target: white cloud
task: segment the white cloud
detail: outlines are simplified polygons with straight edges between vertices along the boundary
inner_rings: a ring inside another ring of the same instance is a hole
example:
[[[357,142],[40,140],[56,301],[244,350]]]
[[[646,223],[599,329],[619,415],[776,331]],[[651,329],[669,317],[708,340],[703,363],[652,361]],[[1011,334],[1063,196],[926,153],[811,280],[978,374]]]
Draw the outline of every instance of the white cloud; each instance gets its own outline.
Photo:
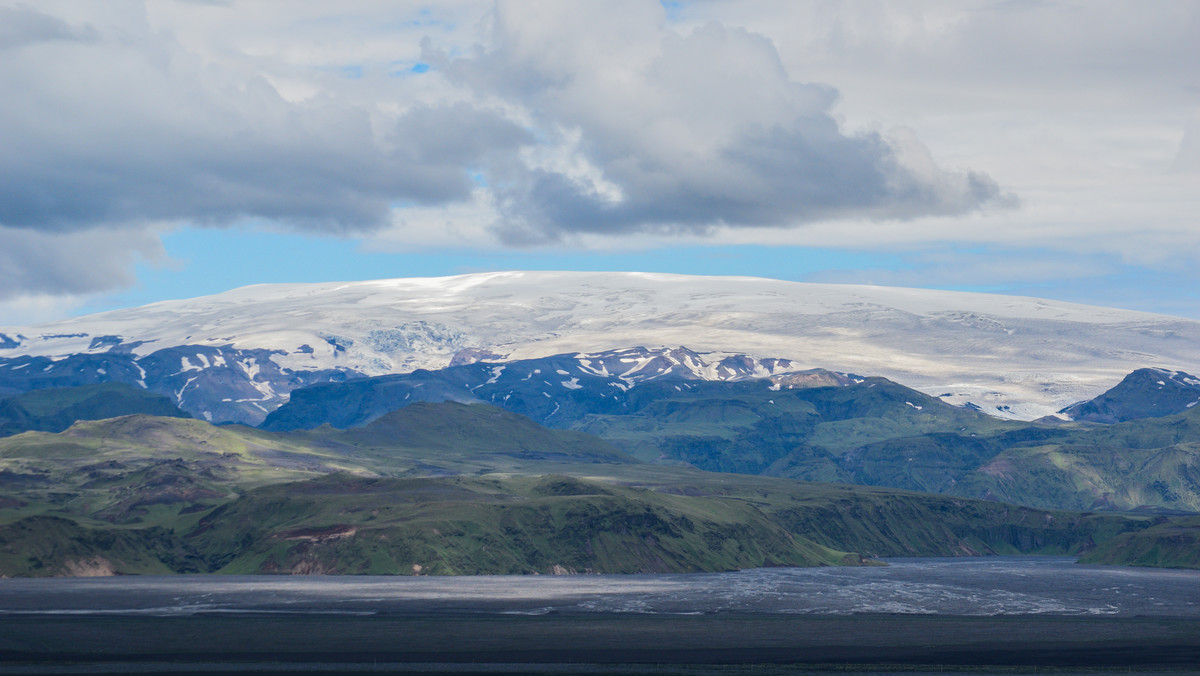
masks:
[[[45,306],[47,296],[84,296],[91,293],[114,290],[134,284],[134,265],[139,262],[160,263],[166,258],[156,229],[134,228],[94,228],[79,232],[42,232],[37,230],[0,227],[0,271],[0,301],[10,300],[36,307]]]
[[[0,297],[0,316],[3,322],[0,328],[24,326],[59,319],[74,312],[86,304],[88,298],[79,296],[51,293],[31,294],[23,293],[14,297]]]
[[[721,225],[792,226],[822,219],[862,216],[907,218],[920,215],[967,213],[1002,196],[994,181],[976,172],[946,172],[926,157],[921,172],[899,158],[890,140],[872,132],[846,134],[829,112],[838,95],[831,86],[794,82],[781,62],[774,43],[762,35],[712,22],[678,33],[666,27],[664,13],[649,3],[612,4],[504,3],[497,8],[491,42],[463,58],[437,59],[452,80],[475,92],[489,94],[527,111],[536,136],[552,147],[571,146],[588,178],[543,165],[522,167],[496,184],[503,213],[497,230],[510,242],[537,243],[576,233],[703,232]],[[910,135],[905,146],[918,149],[921,143]]]
[[[1193,2],[914,0],[688,2],[669,16],[657,2],[341,2],[118,0],[103,2],[0,2],[0,249],[23,252],[55,241],[69,251],[112,237],[93,273],[24,265],[10,254],[0,295],[85,293],[131,283],[133,262],[150,255],[162,223],[208,225],[250,220],[319,233],[365,233],[365,250],[546,245],[590,248],[667,246],[673,243],[763,243],[910,251],[952,243],[1035,247],[1067,259],[1081,253],[1138,266],[1200,262],[1197,190],[1200,7]],[[1062,274],[1086,274],[1067,262]]]
[[[394,209],[392,225],[364,239],[361,250],[367,253],[402,253],[423,249],[470,248],[480,250],[499,248],[500,243],[488,226],[498,217],[498,211],[491,192],[480,187],[473,191],[470,202],[458,202],[446,205],[424,206],[410,206]]]

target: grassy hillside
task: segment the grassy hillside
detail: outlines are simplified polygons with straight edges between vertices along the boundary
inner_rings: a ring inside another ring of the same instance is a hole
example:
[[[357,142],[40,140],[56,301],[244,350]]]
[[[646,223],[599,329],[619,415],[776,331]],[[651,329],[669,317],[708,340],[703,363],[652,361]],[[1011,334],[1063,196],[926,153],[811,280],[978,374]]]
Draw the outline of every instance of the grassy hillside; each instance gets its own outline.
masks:
[[[306,434],[282,435],[239,426],[213,426],[202,421],[137,415],[98,421],[84,421],[59,434],[31,432],[0,440],[0,497],[20,494],[21,508],[6,508],[0,499],[0,524],[35,513],[71,515],[107,523],[170,524],[181,510],[192,514],[222,503],[256,487],[308,479],[339,472],[367,476],[440,476],[502,471],[528,472],[535,463],[543,471],[555,471],[559,465],[636,462],[602,441],[583,433],[545,429],[520,416],[490,407],[446,403],[406,409],[380,419],[369,427],[349,431],[319,430]]]
[[[0,437],[31,431],[61,432],[80,420],[95,420],[135,414],[175,417],[191,417],[181,411],[167,398],[132,386],[119,383],[104,383],[84,386],[35,390],[0,399]]]
[[[447,472],[465,469],[458,463],[483,462],[493,469],[512,463],[556,461],[575,463],[628,463],[636,460],[595,436],[574,431],[548,429],[526,417],[487,405],[466,405],[453,402],[434,403],[420,402],[387,414],[360,428],[341,430],[327,426],[307,432],[294,433],[289,437],[328,444],[340,449],[342,453],[358,455],[364,462],[371,456],[384,465],[381,469],[392,471],[405,458],[429,471],[442,465]]]
[[[61,434],[30,432],[0,440],[0,495],[21,502],[20,508],[0,506],[0,524],[35,514],[51,514],[113,524],[173,524],[179,513],[194,513],[224,502],[251,487],[315,477],[336,471],[365,471],[340,455],[247,428],[217,427],[198,420],[135,415],[105,420],[79,422]]]
[[[201,421],[140,416],[79,423],[61,434],[27,433],[0,441],[0,575],[175,572],[438,573],[713,571],[755,566],[857,564],[866,556],[1082,552],[1117,535],[1151,526],[1150,517],[1086,516],[883,488],[805,483],[789,479],[705,472],[691,468],[638,462],[586,433],[545,429],[520,416],[484,405],[431,404],[411,407],[356,430],[321,429],[302,434],[274,434],[243,427],[214,427]]]
[[[126,529],[109,527],[87,527],[72,519],[44,516],[31,516],[0,526],[0,576],[48,577],[53,576],[87,577],[120,574],[168,574],[181,570],[175,565],[182,560],[173,534],[161,528]]]
[[[726,482],[721,475],[641,465],[624,467],[620,483],[555,475],[506,477],[374,478],[338,474],[305,481],[258,487],[205,512],[179,515],[171,526],[105,525],[42,515],[21,519],[0,528],[0,572],[6,575],[179,572],[372,574],[441,574],[603,572],[611,573],[713,571],[772,565],[854,565],[866,562],[861,554],[881,556],[1079,553],[1114,536],[1150,525],[1150,519],[1046,512],[998,504],[859,487],[806,484],[748,476]]]
[[[775,392],[745,384],[740,391],[721,383],[666,393],[629,413],[586,416],[576,426],[603,437],[640,458],[660,462],[680,461],[709,470],[778,476],[810,481],[854,483],[1001,501],[1046,509],[1091,510],[1126,510],[1140,507],[1200,511],[1200,406],[1171,416],[1108,425],[1027,423],[998,420],[973,411],[957,408],[885,380],[872,378],[858,385]]]
[[[1188,511],[1200,511],[1200,409],[1193,408],[1177,415],[1079,429],[1050,443],[1021,445],[1005,450],[962,479],[954,492],[1000,500],[1015,501],[1034,506],[1056,506],[1072,509],[1127,509],[1142,506]]]
[[[554,475],[505,479],[357,479],[335,476],[309,482],[258,489],[204,517],[184,541],[201,551],[225,553],[211,562],[214,570],[243,573],[282,572],[328,573],[445,574],[591,572],[618,573],[712,571],[771,565],[830,565],[848,561],[849,555],[794,536],[744,500],[682,497]]]
[[[587,415],[569,426],[601,436],[643,460],[679,460],[710,471],[791,475],[808,480],[846,480],[838,461],[846,453],[867,444],[931,433],[986,434],[1016,426],[971,410],[951,406],[939,400],[881,378],[870,378],[854,385],[771,390],[764,381],[731,383],[701,382],[682,387],[649,383],[630,391],[628,408],[619,412]]]
[[[1142,531],[1124,534],[1109,540],[1087,553],[1080,559],[1082,563],[1200,569],[1200,516],[1163,522]]]

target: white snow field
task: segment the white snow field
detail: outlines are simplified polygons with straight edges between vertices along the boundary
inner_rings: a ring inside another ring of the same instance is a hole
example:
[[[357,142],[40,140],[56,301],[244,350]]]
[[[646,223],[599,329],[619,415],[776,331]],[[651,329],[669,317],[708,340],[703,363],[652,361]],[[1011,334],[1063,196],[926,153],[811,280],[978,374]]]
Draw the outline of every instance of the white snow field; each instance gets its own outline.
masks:
[[[1022,297],[887,287],[800,283],[756,278],[633,273],[551,272],[499,272],[456,276],[342,283],[254,285],[206,297],[158,303],[31,326],[0,329],[0,357],[103,352],[119,338],[138,356],[181,344],[278,350],[272,358],[280,367],[296,370],[339,368],[372,375],[448,366],[453,358],[494,361],[631,347],[686,347],[702,353],[716,352],[791,359],[798,367],[883,376],[960,405],[970,402],[995,415],[1027,419],[1043,416],[1108,389],[1136,367],[1158,367],[1195,373],[1200,370],[1200,320]],[[208,365],[199,359],[180,364],[180,369],[202,369]]]

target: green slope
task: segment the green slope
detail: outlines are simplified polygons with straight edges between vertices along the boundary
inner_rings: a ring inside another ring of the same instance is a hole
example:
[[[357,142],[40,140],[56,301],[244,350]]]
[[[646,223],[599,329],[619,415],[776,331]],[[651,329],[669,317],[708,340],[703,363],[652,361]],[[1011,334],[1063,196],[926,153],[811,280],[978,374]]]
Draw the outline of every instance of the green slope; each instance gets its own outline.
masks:
[[[689,498],[553,475],[504,479],[356,479],[334,476],[308,482],[259,489],[207,515],[184,540],[198,550],[226,553],[213,561],[216,571],[242,573],[269,572],[411,574],[551,573],[557,571],[612,573],[713,571],[772,565],[829,565],[842,562],[849,556],[794,536],[744,500],[712,498]]]
[[[527,417],[483,404],[466,405],[454,402],[434,403],[420,402],[387,414],[360,428],[341,430],[326,426],[311,431],[293,433],[290,437],[329,444],[347,454],[354,454],[364,461],[372,457],[385,465],[384,471],[393,471],[403,459],[428,471],[437,467],[454,472],[463,471],[467,465],[482,463],[493,470],[507,465],[533,462],[606,463],[638,462],[599,438],[575,431],[550,429],[537,424]]]
[[[0,507],[0,523],[40,512],[72,515],[110,523],[155,523],[171,521],[179,511],[198,512],[259,486],[301,480],[339,472],[363,475],[399,475],[432,476],[504,471],[556,471],[557,466],[637,462],[602,441],[583,433],[545,429],[520,416],[487,406],[467,406],[449,403],[408,408],[380,419],[368,427],[349,431],[323,430],[293,435],[275,434],[239,426],[214,426],[202,421],[137,415],[97,421],[82,421],[60,434],[31,432],[0,440],[0,498],[18,491],[25,506],[18,509]]]
[[[1081,557],[1080,563],[1200,569],[1200,516],[1163,522],[1140,532],[1129,533],[1110,539]]]
[[[854,385],[772,390],[762,381],[734,383],[694,383],[685,388],[644,383],[630,392],[629,411],[587,415],[568,425],[604,438],[641,459],[651,461],[681,461],[706,470],[757,474],[762,473],[820,481],[847,481],[852,478],[839,466],[843,455],[868,444],[932,433],[951,433],[964,436],[990,434],[1020,426],[975,411],[959,408],[882,378],[868,378]]]
[[[1178,376],[1181,390],[1191,392],[1190,376],[1147,370],[1137,372],[1108,394],[1131,412],[1182,410],[1178,415],[1113,424],[1004,421],[970,409],[960,408],[882,378],[828,378],[819,373],[806,376],[800,388],[766,380],[719,382],[667,379],[645,381],[632,388],[592,375],[583,378],[581,387],[547,396],[542,380],[532,376],[554,366],[552,358],[537,363],[511,362],[502,373],[530,368],[526,377],[497,382],[501,366],[472,365],[318,386],[296,391],[277,422],[295,426],[328,420],[343,427],[414,399],[463,396],[466,391],[550,426],[592,433],[642,461],[691,466],[706,470],[887,487],[1005,501],[1044,509],[1127,509],[1200,510],[1200,407],[1167,391]]]
[[[486,406],[431,404],[386,417],[363,429],[286,435],[233,426],[217,428],[202,421],[138,416],[80,423],[61,434],[25,433],[0,442],[0,575],[60,574],[95,571],[412,573],[414,564],[432,573],[586,571],[610,572],[716,570],[766,565],[817,565],[861,563],[861,556],[1081,552],[1120,533],[1150,526],[1149,518],[1069,514],[881,488],[806,483],[780,478],[717,473],[637,462],[591,436],[542,428],[519,416]]]
[[[191,417],[179,409],[167,398],[135,387],[119,383],[104,383],[74,387],[40,389],[0,399],[0,437],[31,431],[61,432],[80,420],[95,420],[135,414],[176,417]]]
[[[1200,406],[1171,416],[1108,425],[1027,423],[1000,420],[956,407],[883,379],[869,379],[853,386],[774,391],[748,384],[736,389],[720,382],[679,391],[663,391],[628,414],[589,415],[575,424],[646,460],[666,463],[678,461],[709,470],[786,477],[802,480],[881,486],[1007,502],[1045,509],[1090,510],[1126,510],[1145,507],[1200,512]]]
[[[0,576],[8,577],[57,576],[83,577],[122,574],[167,574],[179,571],[178,565],[182,560],[174,534],[160,528],[127,529],[87,527],[71,519],[49,516],[30,516],[11,523],[0,525]]]
[[[1153,507],[1171,510],[1200,511],[1200,407],[1178,414],[1160,418],[1139,420],[1098,427],[1075,428],[1066,436],[1045,444],[1026,444],[1007,449],[962,478],[953,491],[961,494],[1017,502],[1034,506],[1051,506],[1072,509],[1131,509],[1137,507]]]
[[[247,428],[214,426],[199,420],[136,415],[103,420],[79,422],[63,433],[29,432],[0,440],[0,524],[41,513],[84,518],[88,522],[144,524],[173,523],[179,513],[193,513],[214,506],[256,486],[310,478],[336,471],[367,471],[340,454]]]

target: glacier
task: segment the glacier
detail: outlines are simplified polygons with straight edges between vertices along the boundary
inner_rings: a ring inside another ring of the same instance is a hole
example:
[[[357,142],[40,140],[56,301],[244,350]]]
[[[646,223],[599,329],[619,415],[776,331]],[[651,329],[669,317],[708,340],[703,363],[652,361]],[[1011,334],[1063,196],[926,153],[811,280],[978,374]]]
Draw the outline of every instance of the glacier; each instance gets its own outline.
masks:
[[[513,272],[336,283],[255,285],[205,297],[157,303],[23,327],[0,327],[0,388],[35,369],[90,369],[93,378],[127,377],[176,396],[194,414],[218,420],[254,423],[286,401],[290,390],[315,382],[442,368],[454,363],[530,359],[565,353],[592,354],[639,346],[655,350],[687,347],[703,377],[721,380],[723,359],[745,359],[766,376],[781,371],[772,360],[787,362],[789,371],[813,369],[882,376],[959,405],[971,405],[1001,417],[1034,419],[1101,393],[1134,369],[1145,367],[1194,372],[1200,369],[1200,322],[1179,317],[1024,297],[922,289],[792,282],[757,278],[614,272]],[[187,401],[198,388],[214,391],[206,400]],[[188,387],[187,379],[209,374]]]

